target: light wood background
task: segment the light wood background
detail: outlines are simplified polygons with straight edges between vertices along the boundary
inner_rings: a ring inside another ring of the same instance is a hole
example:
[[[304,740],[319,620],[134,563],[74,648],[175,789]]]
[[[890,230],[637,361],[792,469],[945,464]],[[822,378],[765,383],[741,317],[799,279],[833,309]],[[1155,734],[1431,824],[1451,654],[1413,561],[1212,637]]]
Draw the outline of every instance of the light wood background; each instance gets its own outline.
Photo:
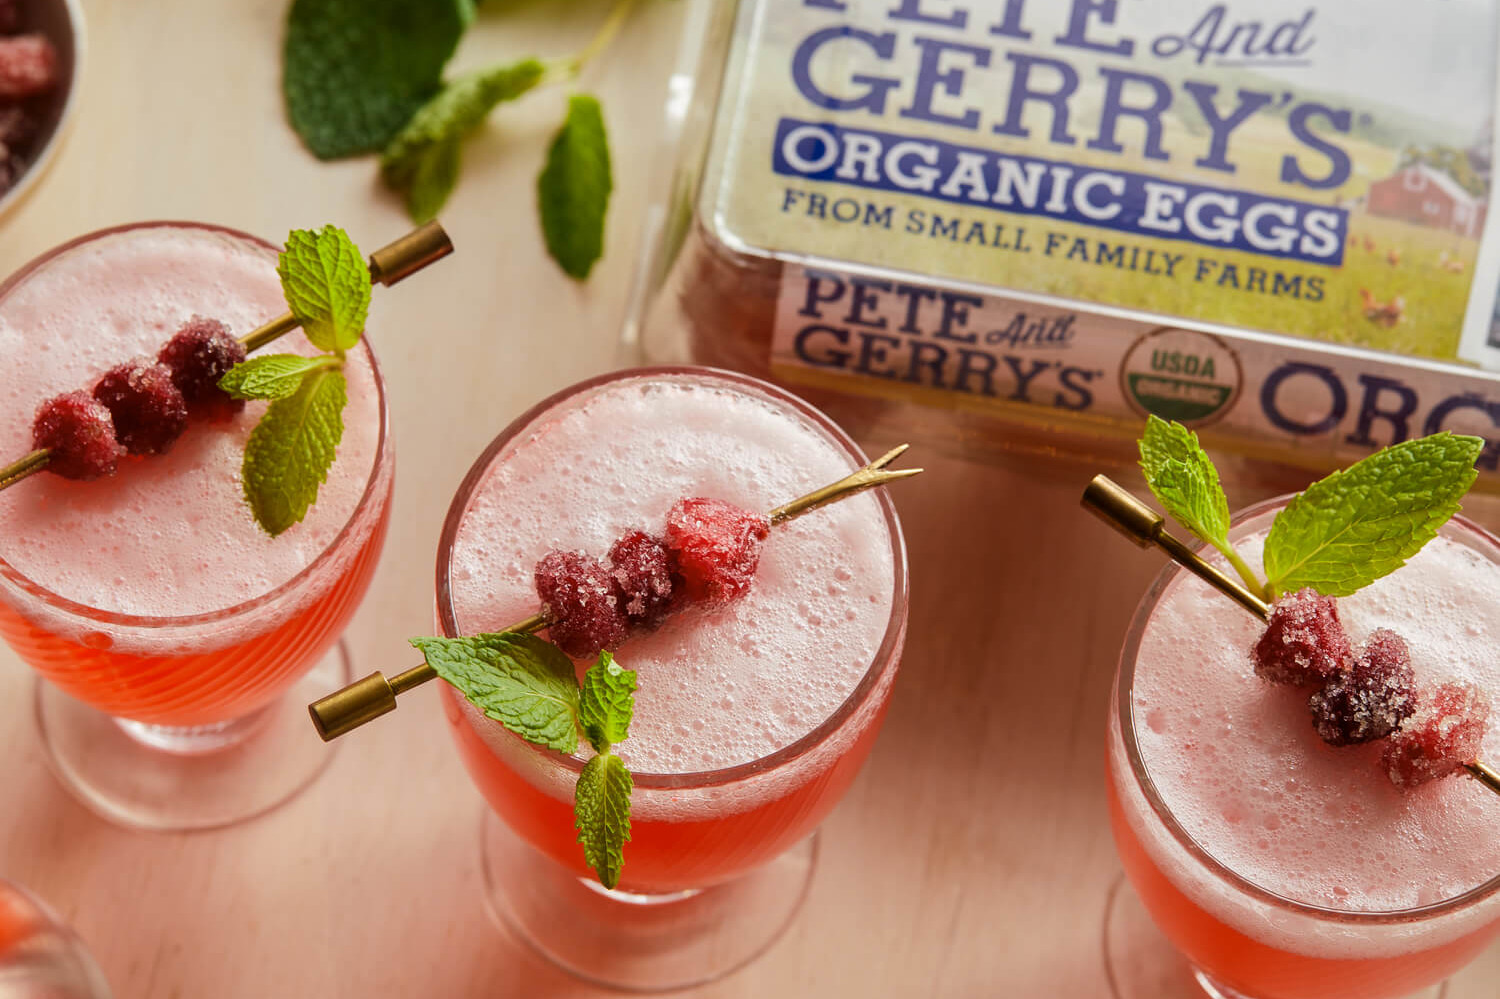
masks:
[[[887,724],[865,774],[825,826],[822,859],[809,899],[785,938],[754,965],[692,996],[1106,997],[1099,936],[1106,892],[1118,870],[1106,822],[1102,759],[1107,688],[1127,618],[1160,559],[1124,544],[1077,509],[1083,467],[978,467],[922,455],[930,475],[898,494],[912,561],[913,613],[906,659]],[[288,806],[255,822],[213,833],[155,836],[114,828],[75,803],[48,773],[31,719],[32,675],[0,646],[0,874],[29,884],[81,931],[122,999],[336,996],[557,997],[599,994],[544,964],[490,923],[482,906],[476,851],[482,802],[461,769],[430,689],[407,696],[396,714],[345,740],[324,779]],[[432,564],[442,516],[473,456],[518,412],[546,393],[618,364],[617,336],[634,276],[662,108],[686,4],[652,0],[585,83],[602,95],[615,142],[617,179],[605,259],[586,287],[569,282],[543,257],[533,207],[533,181],[563,102],[560,91],[531,97],[502,113],[466,150],[465,178],[444,219],[460,250],[454,259],[379,297],[372,332],[389,381],[399,452],[394,521],[381,567],[348,636],[361,668],[407,664],[406,636],[430,630]],[[285,126],[277,89],[283,0],[86,0],[90,40],[81,112],[59,162],[32,197],[0,223],[0,274],[63,240],[102,226],[157,217],[215,221],[276,239],[289,228],[338,221],[369,247],[407,228],[400,206],[378,186],[372,161],[319,165]],[[457,58],[461,68],[508,56],[564,54],[580,46],[607,8],[595,0],[491,0]],[[1454,982],[1450,999],[1493,997],[1500,954],[1493,952]]]

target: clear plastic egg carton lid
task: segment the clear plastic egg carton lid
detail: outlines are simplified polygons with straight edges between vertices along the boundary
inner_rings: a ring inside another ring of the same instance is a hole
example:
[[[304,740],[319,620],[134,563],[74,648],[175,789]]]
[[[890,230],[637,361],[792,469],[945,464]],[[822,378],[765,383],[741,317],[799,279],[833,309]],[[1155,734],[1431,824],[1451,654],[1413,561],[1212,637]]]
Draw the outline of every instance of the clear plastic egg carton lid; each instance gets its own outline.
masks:
[[[1447,3],[1418,19],[1398,0],[1244,5],[1020,0],[742,0],[711,6],[686,50],[702,56],[674,87],[675,153],[637,314],[627,328],[649,360],[690,359],[772,377],[811,397],[859,436],[901,435],[980,457],[1033,449],[1094,459],[1126,456],[1147,413],[1180,420],[1220,450],[1327,469],[1394,442],[1443,429],[1500,437],[1500,324],[1490,333],[1500,272],[1500,238],[1489,221],[1498,16],[1490,2]],[[1481,489],[1500,486],[1500,442],[1481,458]]]

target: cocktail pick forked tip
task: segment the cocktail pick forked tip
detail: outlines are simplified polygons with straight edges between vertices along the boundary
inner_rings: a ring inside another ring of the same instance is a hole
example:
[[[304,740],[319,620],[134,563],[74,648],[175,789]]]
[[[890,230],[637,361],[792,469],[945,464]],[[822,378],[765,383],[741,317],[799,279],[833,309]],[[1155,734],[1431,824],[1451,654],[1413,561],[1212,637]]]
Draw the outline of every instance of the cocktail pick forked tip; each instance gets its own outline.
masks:
[[[330,741],[395,709],[397,695],[435,678],[437,673],[424,662],[390,678],[377,671],[310,704],[309,713],[315,729],[324,742]],[[920,474],[922,468],[890,470],[886,467],[907,450],[910,444],[901,444],[847,476],[778,507],[767,515],[773,526],[780,525],[823,506],[842,500],[871,488]],[[534,633],[549,624],[544,614],[540,613],[506,628],[505,632]]]
[[[1165,518],[1148,506],[1132,493],[1105,475],[1095,475],[1081,497],[1081,505],[1141,547],[1160,547],[1176,562],[1263,620],[1268,620],[1271,612],[1269,605],[1259,596],[1203,559],[1187,545],[1165,530]],[[1474,760],[1463,765],[1467,772],[1492,792],[1500,795],[1500,772],[1481,760]]]
[[[373,281],[388,287],[452,253],[453,243],[439,222],[433,220],[369,254],[368,265]],[[0,469],[0,491],[44,469],[51,455],[47,449],[37,449]],[[255,329],[240,339],[248,352],[253,352],[301,325],[292,313],[288,312]]]

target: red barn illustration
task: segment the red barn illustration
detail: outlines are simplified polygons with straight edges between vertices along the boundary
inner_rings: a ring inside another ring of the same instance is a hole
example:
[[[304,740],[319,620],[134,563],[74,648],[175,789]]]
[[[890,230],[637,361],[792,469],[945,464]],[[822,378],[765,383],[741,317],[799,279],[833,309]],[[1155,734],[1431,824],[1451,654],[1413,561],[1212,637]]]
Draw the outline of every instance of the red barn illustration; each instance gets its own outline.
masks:
[[[1446,229],[1467,237],[1478,238],[1483,227],[1487,206],[1485,201],[1472,195],[1447,174],[1424,163],[1414,163],[1370,185],[1366,208],[1370,214],[1397,219],[1433,228]]]

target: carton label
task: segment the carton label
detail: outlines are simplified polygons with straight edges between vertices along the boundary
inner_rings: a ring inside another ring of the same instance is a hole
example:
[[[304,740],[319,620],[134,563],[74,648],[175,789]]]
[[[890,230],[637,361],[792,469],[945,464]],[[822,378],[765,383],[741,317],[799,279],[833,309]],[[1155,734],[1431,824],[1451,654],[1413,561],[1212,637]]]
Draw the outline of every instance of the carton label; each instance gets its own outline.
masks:
[[[1174,319],[1216,331],[1261,330],[1439,360],[1457,359],[1466,315],[1487,334],[1499,257],[1470,300],[1489,208],[1498,12],[1492,0],[852,0],[742,0],[727,86],[721,104],[702,208],[726,243],[790,260],[912,274],[941,282],[1015,291]],[[1215,340],[1213,373],[1152,370],[1152,356],[1209,357],[1187,344],[1127,357],[1122,343],[1095,381],[1061,380],[1069,348],[1050,346],[997,353],[934,335],[922,342],[949,351],[941,363],[932,349],[902,359],[955,385],[1010,378],[1034,394],[1044,375],[1017,374],[1005,359],[1056,355],[1055,391],[1072,404],[1119,382],[1121,412],[1162,404],[1168,393],[1205,421],[1244,407],[1224,368],[1225,337]],[[1500,350],[1476,333],[1468,356],[1486,362]],[[808,349],[838,350],[833,340],[812,335]]]
[[[1386,445],[1446,429],[1491,439],[1478,464],[1486,473],[1500,470],[1500,377],[1475,370],[1248,334],[1232,339],[1197,330],[1165,326],[888,276],[793,265],[785,270],[780,287],[771,353],[774,373],[785,380],[987,413],[1031,416],[1082,427],[1120,422],[1121,417],[1151,413],[1191,424],[1217,441],[1238,441],[1264,453],[1302,452],[1328,464],[1345,463]]]

